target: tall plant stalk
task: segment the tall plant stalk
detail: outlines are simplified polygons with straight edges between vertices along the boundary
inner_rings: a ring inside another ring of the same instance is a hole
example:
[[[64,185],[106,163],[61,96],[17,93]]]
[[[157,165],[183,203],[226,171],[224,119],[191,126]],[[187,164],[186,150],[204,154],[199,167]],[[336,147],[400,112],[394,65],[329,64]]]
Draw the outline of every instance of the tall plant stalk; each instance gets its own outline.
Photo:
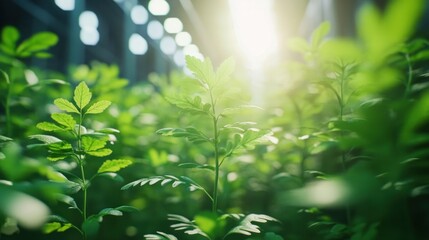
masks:
[[[216,105],[216,101],[214,100],[212,91],[210,89],[210,99],[212,107],[212,116],[214,136],[213,141],[214,150],[215,166],[215,174],[213,186],[213,196],[212,207],[212,211],[215,212],[217,211],[218,199],[219,174],[220,167],[219,156],[219,144],[218,119],[219,119],[217,115],[216,116],[216,111],[215,107]]]

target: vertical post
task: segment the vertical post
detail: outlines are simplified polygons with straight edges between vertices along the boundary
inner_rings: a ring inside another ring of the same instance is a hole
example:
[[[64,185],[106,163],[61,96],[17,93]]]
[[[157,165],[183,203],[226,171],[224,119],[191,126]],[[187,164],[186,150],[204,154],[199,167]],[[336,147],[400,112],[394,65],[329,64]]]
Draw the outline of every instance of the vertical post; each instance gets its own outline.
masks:
[[[80,35],[79,18],[80,14],[84,11],[85,7],[85,1],[75,1],[75,9],[70,13],[69,18],[68,46],[67,65],[76,65],[81,64],[85,62],[85,49],[83,45],[80,40]]]
[[[129,80],[130,84],[135,83],[137,79],[136,78],[137,74],[136,73],[137,68],[136,67],[136,56],[131,53],[128,46],[130,37],[136,29],[135,25],[132,21],[130,16],[131,8],[137,3],[130,1],[124,3],[123,8],[124,15],[123,16],[123,30],[124,28],[123,37],[123,62],[122,60],[123,68],[122,66],[124,77]]]

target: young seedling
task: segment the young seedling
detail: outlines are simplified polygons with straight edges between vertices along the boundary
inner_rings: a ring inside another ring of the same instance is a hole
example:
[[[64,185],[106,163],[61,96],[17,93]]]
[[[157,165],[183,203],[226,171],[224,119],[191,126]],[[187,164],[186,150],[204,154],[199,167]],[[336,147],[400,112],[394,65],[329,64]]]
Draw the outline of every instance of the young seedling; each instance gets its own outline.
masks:
[[[74,90],[74,103],[62,98],[55,99],[54,104],[61,110],[68,113],[52,113],[51,116],[55,123],[49,122],[42,122],[37,124],[37,128],[49,132],[57,133],[63,137],[59,138],[51,135],[33,135],[29,137],[38,140],[44,143],[32,145],[31,147],[39,146],[43,146],[47,148],[49,153],[48,159],[52,161],[72,160],[79,168],[80,176],[70,171],[59,170],[72,177],[68,178],[64,177],[63,183],[68,190],[73,193],[82,191],[82,206],[78,206],[72,196],[64,195],[59,196],[59,201],[63,202],[68,205],[70,209],[78,210],[82,217],[81,225],[79,225],[59,216],[52,216],[51,221],[44,226],[44,233],[50,233],[55,231],[62,232],[71,228],[77,230],[82,236],[85,239],[95,236],[103,217],[108,215],[117,216],[121,216],[125,212],[134,211],[135,209],[129,206],[122,206],[114,208],[107,208],[103,209],[98,213],[89,215],[87,207],[88,203],[88,190],[93,180],[99,176],[107,176],[114,177],[118,171],[132,164],[132,160],[122,159],[106,160],[99,168],[97,172],[88,178],[89,173],[85,170],[85,166],[89,158],[96,157],[104,157],[110,155],[113,151],[106,146],[113,134],[120,131],[110,128],[95,130],[88,129],[83,124],[85,119],[88,115],[99,114],[109,107],[112,102],[105,100],[101,100],[90,104],[92,94],[87,86],[85,82],[81,82]]]
[[[228,122],[230,115],[242,109],[256,107],[248,105],[238,105],[241,100],[237,98],[238,94],[232,86],[230,79],[235,65],[233,60],[229,59],[223,62],[215,72],[211,62],[207,57],[204,61],[187,55],[186,60],[188,69],[194,74],[194,92],[184,95],[174,96],[166,96],[167,100],[186,113],[195,115],[202,121],[207,121],[211,123],[210,129],[199,129],[194,126],[187,126],[183,128],[164,128],[157,131],[159,135],[185,138],[193,144],[209,144],[212,148],[212,160],[204,164],[199,164],[194,162],[182,163],[188,167],[199,169],[209,169],[214,171],[212,193],[192,179],[185,176],[178,177],[170,175],[149,177],[140,179],[125,185],[122,189],[148,184],[152,185],[160,182],[162,186],[170,183],[174,187],[181,185],[187,186],[191,190],[202,190],[211,202],[212,220],[216,222],[223,217],[217,217],[219,206],[218,200],[220,185],[221,167],[228,158],[244,150],[254,148],[257,143],[276,142],[271,131],[258,129],[253,122]],[[186,234],[199,234],[208,239],[218,239],[218,235],[204,230],[198,231],[188,230]],[[178,215],[170,215],[169,220],[189,223],[189,228],[197,226],[193,221]],[[160,239],[169,239],[167,235],[159,235]],[[267,221],[273,221],[274,219],[264,215]],[[237,231],[235,233],[246,234],[251,232]],[[176,224],[171,225],[176,230],[183,230],[183,228],[175,228]],[[157,239],[152,235],[148,235],[148,239]],[[232,98],[236,105],[230,104]]]

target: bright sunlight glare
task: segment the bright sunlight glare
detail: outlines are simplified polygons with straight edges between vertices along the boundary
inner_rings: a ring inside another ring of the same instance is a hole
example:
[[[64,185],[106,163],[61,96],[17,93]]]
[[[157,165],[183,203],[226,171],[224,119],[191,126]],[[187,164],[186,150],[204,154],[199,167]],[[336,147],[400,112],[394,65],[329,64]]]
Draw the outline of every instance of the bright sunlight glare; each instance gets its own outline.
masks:
[[[276,52],[277,46],[277,37],[274,24],[272,6],[272,0],[229,0],[229,4],[238,45],[245,56],[251,65],[257,65],[263,62],[265,58]]]
[[[166,36],[162,38],[160,44],[160,48],[163,53],[167,55],[173,55],[176,50],[176,44],[174,39],[170,36]]]
[[[187,32],[180,32],[175,36],[175,40],[178,46],[180,46],[184,47],[192,43],[192,39],[191,35]]]
[[[147,11],[144,7],[140,5],[137,5],[133,7],[131,11],[131,17],[132,21],[136,24],[145,24],[148,20],[149,16]]]
[[[148,8],[151,13],[156,16],[163,16],[168,14],[170,10],[170,7],[168,3],[164,0],[151,0],[148,5]]]
[[[171,33],[178,33],[182,31],[183,27],[183,25],[179,18],[166,18],[164,22],[164,28],[166,32]]]
[[[161,23],[155,20],[151,20],[153,21],[150,21],[147,27],[147,33],[149,37],[155,40],[160,39],[161,39],[164,34],[164,32],[163,27]]]
[[[75,0],[55,0],[55,4],[60,8],[65,11],[70,11],[74,10],[75,6]]]
[[[140,35],[136,33],[135,33],[131,35],[129,39],[129,48],[132,53],[136,55],[143,55],[147,52],[148,48],[148,45],[146,40]]]

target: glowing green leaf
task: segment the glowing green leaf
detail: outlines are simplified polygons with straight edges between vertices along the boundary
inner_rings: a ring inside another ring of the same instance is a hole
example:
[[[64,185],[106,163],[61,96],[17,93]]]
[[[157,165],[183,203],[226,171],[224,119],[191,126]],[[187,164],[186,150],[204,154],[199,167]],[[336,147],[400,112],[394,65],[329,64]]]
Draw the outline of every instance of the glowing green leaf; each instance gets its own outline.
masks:
[[[79,112],[77,108],[76,108],[74,104],[67,100],[62,98],[59,98],[54,100],[54,104],[61,110],[68,112],[80,113]]]
[[[90,106],[86,112],[86,114],[94,114],[101,113],[107,108],[110,106],[111,102],[106,100],[102,100],[97,102],[96,102]]]
[[[22,57],[26,57],[30,56],[34,53],[40,51],[45,50],[54,45],[58,42],[58,38],[56,34],[49,32],[41,32],[32,36],[21,43],[18,47],[16,52]]]
[[[101,149],[106,145],[106,141],[86,136],[83,136],[82,139],[82,146],[84,150],[90,152],[88,151],[93,151]]]
[[[74,100],[78,107],[82,110],[90,101],[92,97],[92,94],[89,89],[85,82],[82,81],[76,88],[74,92]]]
[[[92,151],[87,151],[86,153],[89,155],[93,156],[102,157],[110,155],[112,152],[112,150],[111,149],[103,148],[98,150]]]
[[[55,124],[48,122],[41,122],[36,125],[36,127],[44,131],[64,131],[65,129]]]
[[[52,114],[51,115],[52,119],[56,121],[58,123],[66,127],[68,128],[66,129],[74,129],[76,122],[72,116],[68,114],[64,113],[54,113]]]
[[[118,159],[116,160],[108,160],[104,162],[98,170],[97,172],[99,173],[108,172],[116,172],[123,168],[124,168],[132,164],[132,161],[130,160]]]
[[[17,41],[20,37],[19,31],[14,27],[12,26],[7,26],[3,28],[2,35],[2,42],[6,45],[10,47],[14,48]]]
[[[324,22],[313,32],[311,42],[313,48],[317,48],[320,44],[321,43],[323,38],[327,35],[330,29],[330,23],[328,22]]]

